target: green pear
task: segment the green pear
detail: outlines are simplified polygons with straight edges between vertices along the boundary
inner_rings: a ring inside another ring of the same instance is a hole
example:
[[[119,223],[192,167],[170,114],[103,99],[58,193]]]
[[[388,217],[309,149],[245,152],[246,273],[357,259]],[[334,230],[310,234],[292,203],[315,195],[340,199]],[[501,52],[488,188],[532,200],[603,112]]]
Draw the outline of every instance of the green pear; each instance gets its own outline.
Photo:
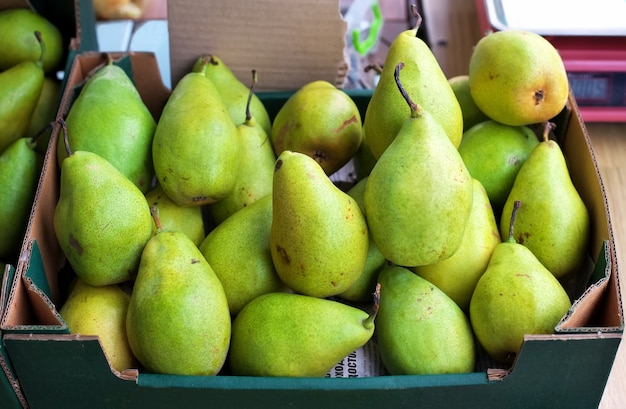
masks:
[[[517,126],[545,122],[557,115],[565,106],[569,92],[569,83],[564,64],[558,51],[547,39],[538,34],[522,30],[503,30],[489,33],[480,39],[473,49],[469,64],[469,81],[471,95],[479,109],[492,119],[505,124]]]
[[[467,311],[471,297],[477,282],[486,269],[493,251],[501,241],[497,223],[487,193],[482,185],[477,179],[473,179],[473,198],[471,211],[460,247],[451,257],[433,264],[413,267],[412,271],[431,282],[457,303],[462,310]]]
[[[58,68],[62,61],[65,46],[60,30],[45,17],[28,8],[11,8],[0,11],[0,71],[3,71],[22,62],[27,61],[35,62],[40,59],[40,46],[37,40],[33,38],[32,33],[36,31],[40,32],[43,40],[46,44],[46,51],[42,63],[43,70],[48,73]]]
[[[472,205],[472,179],[457,150],[438,121],[426,110],[414,103],[402,86],[399,76],[402,63],[395,68],[398,87],[410,108],[410,115],[405,115],[405,121],[397,136],[377,161],[368,178],[364,195],[365,214],[371,235],[385,258],[395,264],[410,267],[434,263],[452,256],[460,246]]]
[[[228,302],[229,308],[232,316],[237,315],[242,308],[253,299],[265,293],[285,291],[286,287],[280,279],[273,264],[270,249],[269,238],[272,219],[272,195],[267,195],[236,213],[214,228],[200,244],[199,249],[205,257],[222,283]]]
[[[27,226],[40,174],[42,158],[40,154],[34,150],[36,145],[36,140],[24,137],[15,141],[0,154],[0,258],[6,261],[14,261],[22,243]]]
[[[185,75],[175,86],[163,110],[157,125],[152,146],[153,161],[157,178],[167,195],[176,203],[182,206],[200,206],[213,203],[223,198],[231,192],[238,176],[240,149],[240,140],[237,130],[226,109],[215,86],[203,73],[191,72]]]
[[[341,293],[355,283],[362,272],[367,258],[368,248],[368,230],[365,218],[358,205],[350,196],[335,186],[318,163],[308,155],[287,150],[282,152],[277,159],[273,181],[273,207],[270,234],[270,247],[273,262],[280,278],[288,287],[302,294],[320,297],[327,297]]]
[[[92,286],[79,279],[77,279],[66,300],[61,307],[59,313],[67,325],[69,330],[73,334],[98,336],[104,352],[113,368],[119,372],[132,368],[137,368],[138,362],[133,354],[128,341],[126,329],[126,318],[130,296],[117,285]]]
[[[486,191],[498,221],[503,206],[511,189],[518,171],[539,141],[533,130],[526,126],[514,126],[502,124],[492,120],[487,120],[476,125],[465,132],[458,150],[471,175],[480,181]]]
[[[33,61],[29,60],[21,62],[0,73],[0,153],[19,138],[26,136],[30,121],[40,96],[44,80],[44,73],[42,65],[42,61],[45,54],[45,47],[40,34],[36,31],[34,36],[39,42],[39,60]]]
[[[150,207],[155,207],[158,209],[160,222],[165,230],[178,230],[186,234],[198,247],[205,237],[205,226],[201,207],[191,207],[181,206],[172,201],[166,194],[160,185],[158,184],[145,194],[148,203]],[[156,226],[154,226],[154,233],[156,233]]]
[[[246,108],[249,104],[249,111],[259,125],[268,136],[271,131],[271,120],[267,111],[262,101],[254,94],[250,97],[249,95],[250,91],[245,84],[238,79],[229,68],[221,59],[214,55],[203,55],[197,59],[192,69],[193,72],[203,72],[214,84],[235,125],[239,125],[247,120]]]
[[[521,348],[525,334],[552,334],[555,327],[571,306],[569,296],[557,279],[541,263],[526,246],[515,242],[513,224],[517,225],[515,213],[526,205],[516,200],[510,220],[508,239],[499,244],[493,252],[487,269],[478,281],[470,302],[470,318],[474,332],[480,344],[491,357],[499,361],[511,363]]]
[[[120,283],[135,277],[143,248],[151,237],[153,230],[153,222],[147,200],[139,188],[104,158],[95,153],[87,151],[72,151],[67,141],[67,131],[65,127],[65,138],[68,157],[63,162],[61,169],[59,198],[53,216],[53,227],[60,247],[77,276],[89,284],[95,286]]]
[[[375,313],[369,314],[362,310],[336,301],[292,293],[269,293],[254,299],[243,308],[233,321],[229,363],[234,375],[301,377],[322,377],[336,364],[346,356],[366,343],[373,336]]]
[[[337,296],[347,301],[362,302],[366,302],[371,300],[372,294],[375,290],[379,271],[385,265],[387,261],[380,251],[376,243],[369,234],[368,245],[368,251],[365,265],[361,274],[356,282]],[[355,184],[352,188],[347,191],[347,194],[353,198],[364,214],[364,206],[363,199],[367,180],[367,176]]]
[[[273,180],[274,166],[276,158],[269,136],[260,125],[252,114],[251,107],[252,98],[254,94],[254,85],[256,81],[256,71],[252,70],[253,82],[250,88],[248,103],[245,107],[245,121],[237,126],[238,134],[241,140],[241,147],[239,163],[239,174],[230,193],[220,200],[209,206],[214,223],[219,224],[234,213],[271,193]]]
[[[558,143],[548,137],[549,133],[547,127],[543,139],[533,150],[518,172],[502,212],[500,224],[500,232],[503,239],[509,235],[507,231],[515,201],[521,200],[523,204],[519,211],[515,225],[515,238],[517,242],[529,248],[542,264],[559,279],[565,279],[579,271],[587,254],[591,228],[590,216],[587,208],[571,179],[565,158]]]
[[[465,132],[476,124],[487,120],[490,118],[479,109],[471,95],[469,84],[469,75],[465,74],[466,75],[459,75],[449,78],[448,81],[460,105],[463,119],[463,132]]]
[[[94,152],[106,159],[145,193],[149,190],[154,174],[152,159],[152,142],[156,127],[156,123],[131,79],[123,69],[110,60],[88,79],[70,108],[66,118],[69,142],[73,149]],[[59,165],[68,156],[63,146],[63,139],[59,138],[56,152]]]
[[[141,256],[140,266],[131,296],[126,323],[129,342],[136,357],[150,371],[163,374],[212,376],[217,374],[224,364],[229,347],[231,332],[231,319],[225,294],[221,283],[200,251],[186,235],[180,231],[163,229],[154,209],[157,232],[146,245]]]
[[[414,375],[473,372],[475,362],[475,343],[471,326],[467,317],[455,302],[433,284],[403,267],[397,266],[390,266],[383,269],[379,275],[380,291],[380,304],[376,324],[376,333],[381,359],[388,372],[393,375]]]
[[[362,122],[359,110],[355,103],[345,92],[326,81],[319,80],[307,83],[290,96],[277,113],[272,125],[271,138],[276,155],[280,155],[283,151],[288,150],[304,153],[316,160],[324,170],[327,175],[331,175],[345,165],[356,153],[362,141]]]
[[[361,144],[359,148],[352,159],[356,180],[359,181],[363,179],[368,176],[376,163],[376,159],[373,155],[368,143],[364,130],[362,128],[362,140]]]
[[[463,131],[463,120],[461,108],[449,83],[439,64],[428,45],[417,34],[417,28],[400,32],[392,43],[387,53],[379,81],[368,104],[364,120],[364,130],[367,135],[369,145],[375,158],[379,158],[396,136],[406,119],[406,102],[398,92],[394,77],[394,70],[398,63],[403,62],[405,66],[405,79],[403,83],[407,91],[417,104],[429,110],[435,121],[440,124],[455,147],[460,144]]]
[[[61,81],[46,75],[44,78],[42,89],[37,103],[31,116],[29,126],[26,132],[27,137],[36,137],[37,141],[36,149],[40,154],[45,155],[49,142],[52,131],[51,123],[56,119],[57,110],[61,94]],[[37,135],[45,128],[45,137]]]

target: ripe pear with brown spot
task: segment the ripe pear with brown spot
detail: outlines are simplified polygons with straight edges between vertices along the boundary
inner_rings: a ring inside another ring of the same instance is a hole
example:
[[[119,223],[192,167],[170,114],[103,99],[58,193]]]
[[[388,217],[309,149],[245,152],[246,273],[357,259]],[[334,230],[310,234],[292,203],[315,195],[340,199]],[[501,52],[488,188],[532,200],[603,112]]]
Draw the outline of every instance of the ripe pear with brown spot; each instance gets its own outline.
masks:
[[[481,111],[494,120],[509,125],[519,126],[545,122],[556,116],[566,106],[569,90],[569,82],[563,61],[557,49],[545,38],[535,33],[522,30],[506,30],[490,33],[480,39],[474,48],[469,63],[469,81],[471,96]]]
[[[293,94],[280,109],[273,122],[271,134],[272,145],[277,156],[285,150],[289,150],[306,154],[317,161],[324,170],[327,175],[331,175],[345,165],[356,153],[362,141],[362,121],[360,113],[354,101],[343,91],[326,81],[318,80],[306,84]]]
[[[278,274],[282,281],[296,292],[317,297],[327,297],[339,294],[354,284],[362,273],[368,255],[368,230],[366,220],[358,205],[354,199],[334,185],[319,164],[308,155],[287,150],[282,152],[276,162],[272,193],[273,203],[272,222],[270,232],[270,247],[272,258]]]

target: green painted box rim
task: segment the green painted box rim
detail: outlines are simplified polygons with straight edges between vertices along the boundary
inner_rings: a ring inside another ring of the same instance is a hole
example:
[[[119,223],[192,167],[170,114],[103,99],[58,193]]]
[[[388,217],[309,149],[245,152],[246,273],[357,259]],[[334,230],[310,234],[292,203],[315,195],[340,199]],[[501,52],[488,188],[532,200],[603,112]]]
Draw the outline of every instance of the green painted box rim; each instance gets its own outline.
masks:
[[[496,369],[459,375],[391,376],[352,379],[270,378],[220,376],[210,377],[178,376],[150,374],[131,370],[120,373],[111,369],[96,337],[70,335],[55,306],[62,302],[59,273],[65,265],[54,235],[50,216],[58,197],[58,171],[54,152],[60,129],[55,129],[45,164],[21,256],[2,319],[3,340],[29,405],[33,407],[130,407],[140,405],[158,408],[176,406],[183,402],[188,407],[279,407],[414,406],[433,408],[504,406],[511,407],[597,407],[623,333],[623,319],[614,243],[606,197],[588,137],[574,101],[570,96],[567,109],[555,119],[566,156],[578,159],[572,163],[572,176],[591,211],[594,222],[594,238],[590,251],[591,267],[590,282],[552,335],[528,336],[512,370]],[[68,85],[64,94],[58,116],[63,116],[71,104],[73,87],[79,85],[91,70],[111,56],[129,64],[136,84],[149,108],[157,118],[170,91],[162,85],[155,57],[150,53],[112,53],[84,52],[77,55],[68,74]],[[286,93],[260,93],[270,112],[275,112],[290,94]],[[372,91],[348,91],[363,111]]]

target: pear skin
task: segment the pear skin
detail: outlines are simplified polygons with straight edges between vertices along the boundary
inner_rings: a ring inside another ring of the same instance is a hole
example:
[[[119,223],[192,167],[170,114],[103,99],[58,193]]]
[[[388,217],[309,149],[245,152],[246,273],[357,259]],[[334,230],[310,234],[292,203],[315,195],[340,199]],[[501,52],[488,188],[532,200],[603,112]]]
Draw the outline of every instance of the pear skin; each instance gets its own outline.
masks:
[[[488,120],[490,118],[479,109],[471,95],[469,84],[469,75],[465,74],[466,75],[458,75],[448,79],[450,85],[460,105],[463,119],[463,133],[478,123]]]
[[[347,163],[357,151],[362,141],[362,121],[360,113],[355,103],[345,92],[326,81],[317,80],[306,84],[289,97],[276,115],[272,124],[271,139],[276,155],[280,155],[283,151],[288,150],[304,153],[316,160],[324,170],[327,175],[333,174]]]
[[[338,362],[356,349],[364,345],[374,333],[374,315],[370,315],[362,310],[336,301],[303,295],[287,293],[269,293],[253,300],[233,319],[232,338],[229,359],[230,369],[236,375],[299,377],[322,377]]]
[[[513,207],[517,200],[523,201],[515,222],[515,240],[530,249],[543,265],[559,279],[565,280],[579,271],[587,254],[591,225],[589,213],[587,208],[571,179],[565,158],[557,142],[548,138],[548,131],[545,131],[544,140],[533,149],[528,158],[520,168],[503,209],[500,224],[500,232],[503,239],[507,237]]]
[[[228,302],[229,308],[232,316],[237,315],[242,308],[253,299],[263,294],[273,292],[286,291],[287,287],[281,281],[272,262],[269,237],[272,220],[272,195],[267,195],[234,214],[213,229],[201,243],[199,249],[205,257],[222,283]]]
[[[151,190],[146,193],[146,199],[150,207],[154,207],[158,209],[159,217],[163,229],[170,230],[178,230],[185,233],[198,247],[205,237],[205,226],[201,207],[189,207],[181,206],[172,201],[166,194],[160,185],[156,184]],[[154,233],[156,233],[156,224],[154,227]]]
[[[442,127],[430,113],[416,105],[407,94],[405,104],[410,105],[410,113],[405,109],[405,121],[397,136],[377,161],[368,178],[364,195],[365,214],[371,235],[385,258],[395,264],[410,267],[429,264],[448,258],[459,248],[472,206],[472,179],[457,150]],[[398,64],[395,72],[400,86],[399,75],[402,65]]]
[[[164,108],[157,125],[152,145],[153,162],[158,182],[173,201],[182,206],[200,206],[213,203],[227,196],[232,190],[238,175],[240,149],[241,145],[237,130],[228,113],[215,86],[203,73],[191,72],[185,75],[175,86]]]
[[[405,66],[403,85],[416,103],[429,111],[434,118],[442,127],[454,146],[459,147],[463,131],[463,120],[461,108],[451,87],[438,62],[427,44],[417,36],[417,28],[401,32],[393,41],[388,51],[378,83],[369,102],[363,124],[370,148],[375,158],[378,159],[398,133],[406,118],[406,102],[398,92],[394,77],[394,70],[398,63],[403,62]]]
[[[116,285],[110,285],[94,287],[78,279],[63,305],[59,308],[59,313],[67,325],[72,334],[89,335],[96,335],[100,338],[100,342],[109,362],[113,368],[120,372],[127,369],[138,367],[138,363],[129,345],[126,330],[126,318],[130,297],[126,292]]]
[[[551,334],[558,323],[572,306],[568,295],[560,283],[550,271],[546,269],[527,247],[515,241],[512,225],[517,223],[514,215],[509,217],[511,221],[509,238],[497,246],[492,255],[488,267],[478,282],[471,299],[469,313],[473,329],[478,340],[488,354],[498,361],[511,363],[519,351],[523,342],[524,334]],[[520,210],[525,206],[522,201]]]
[[[41,155],[34,150],[36,142],[29,138],[19,138],[0,154],[0,192],[3,192],[0,196],[0,259],[13,262],[22,244],[38,183],[42,160]]]
[[[469,82],[471,95],[479,109],[492,119],[501,123],[516,126],[545,122],[557,115],[565,106],[569,92],[569,81],[564,64],[558,51],[547,39],[536,33],[520,30],[504,30],[490,33],[481,38],[473,49],[469,64]]]
[[[480,181],[487,192],[496,217],[499,221],[503,206],[513,185],[516,175],[523,164],[539,141],[533,130],[526,126],[515,126],[507,125],[491,120],[486,120],[474,126],[465,132],[458,150],[471,175]]]
[[[0,12],[0,72],[26,61],[36,62],[40,59],[40,46],[38,42],[33,36],[33,32],[38,31],[46,45],[46,51],[42,61],[43,72],[49,73],[58,68],[62,60],[64,47],[63,40],[60,30],[46,18],[29,8],[9,8]]]
[[[212,204],[210,210],[214,223],[219,224],[233,214],[272,192],[273,175],[276,158],[269,136],[253,115],[251,105],[254,95],[254,86],[256,82],[256,71],[253,70],[253,82],[250,88],[248,103],[245,107],[245,121],[237,126],[238,134],[241,140],[241,145],[238,176],[231,191],[227,196]]]
[[[273,210],[270,234],[270,246],[273,262],[280,278],[288,287],[302,294],[320,297],[327,297],[339,294],[355,283],[361,274],[367,258],[368,248],[368,230],[365,218],[358,205],[350,196],[335,186],[317,162],[306,154],[284,150],[277,159],[273,182]]]
[[[66,119],[69,142],[73,149],[94,152],[106,159],[145,193],[149,190],[155,173],[152,162],[152,141],[156,127],[156,123],[131,79],[122,68],[110,61],[90,76],[69,110]],[[57,159],[60,165],[67,155],[60,137],[57,142]]]
[[[367,257],[363,271],[357,281],[347,289],[337,296],[347,301],[362,302],[366,302],[372,300],[372,295],[376,287],[378,275],[381,268],[385,265],[387,261],[380,251],[377,245],[370,235],[368,242],[368,250]],[[367,181],[367,177],[362,179],[347,192],[358,204],[363,213],[364,209],[363,197]]]
[[[462,242],[459,248],[450,258],[428,265],[413,267],[412,271],[431,282],[455,301],[464,312],[468,310],[471,297],[477,282],[486,269],[492,253],[501,240],[496,220],[486,191],[477,179],[473,179],[473,194],[472,209],[463,236]]]
[[[16,140],[26,135],[32,115],[38,102],[44,84],[44,74],[42,60],[45,54],[45,47],[38,32],[30,34],[34,39],[39,40],[40,59],[35,61],[27,60],[0,72],[0,125],[0,153]]]
[[[229,347],[231,331],[231,320],[226,297],[221,283],[200,251],[183,232],[172,230],[163,230],[160,226],[157,232],[146,245],[141,256],[141,261],[131,297],[126,322],[128,338],[134,354],[148,370],[163,374],[194,375],[212,376],[217,374],[224,364]]]
[[[254,93],[248,102],[250,89],[235,76],[229,67],[218,57],[214,55],[204,55],[198,58],[192,69],[193,72],[203,72],[214,84],[235,125],[240,125],[246,121],[246,104],[250,105],[249,111],[259,125],[268,136],[271,132],[271,120],[267,111],[263,103]]]
[[[151,237],[153,232],[153,222],[147,200],[139,188],[105,159],[93,152],[83,151],[71,152],[68,147],[69,156],[63,162],[61,170],[59,198],[53,216],[53,226],[59,244],[74,272],[88,284],[96,286],[121,283],[135,277],[143,248]]]
[[[389,373],[393,375],[420,374],[465,373],[473,371],[475,362],[475,344],[471,326],[467,317],[455,302],[433,284],[403,267],[397,266],[390,266],[383,269],[379,275],[380,291],[380,304],[376,324],[376,333],[382,362]]]

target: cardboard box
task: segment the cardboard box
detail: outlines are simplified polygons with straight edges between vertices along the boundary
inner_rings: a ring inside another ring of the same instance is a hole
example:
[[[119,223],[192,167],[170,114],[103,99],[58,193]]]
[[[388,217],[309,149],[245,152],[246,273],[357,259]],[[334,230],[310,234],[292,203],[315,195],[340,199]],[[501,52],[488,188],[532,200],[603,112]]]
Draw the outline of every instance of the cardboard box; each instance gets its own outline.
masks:
[[[590,211],[593,225],[589,256],[589,274],[567,288],[577,294],[573,307],[558,325],[555,334],[527,336],[513,368],[486,367],[467,374],[416,376],[382,376],[366,378],[269,378],[220,375],[211,377],[150,374],[135,370],[116,372],[108,364],[97,337],[70,335],[56,308],[63,302],[63,287],[68,278],[65,260],[54,235],[52,217],[59,193],[59,170],[56,164],[55,149],[59,131],[57,127],[48,152],[20,263],[17,268],[1,324],[4,343],[29,405],[33,408],[179,407],[247,408],[251,407],[294,408],[396,407],[405,406],[425,408],[548,407],[553,408],[598,407],[623,331],[623,317],[614,242],[605,194],[587,134],[574,100],[570,97],[567,108],[553,120],[557,125],[558,138],[570,163],[573,180]],[[139,92],[157,119],[170,91],[162,85],[154,55],[147,53],[122,54],[122,64],[129,64]],[[72,101],[74,87],[80,84],[90,71],[107,59],[100,53],[82,53],[76,57],[69,76],[59,115],[66,113]],[[275,114],[289,94],[285,93],[260,93],[271,114]],[[348,91],[363,113],[372,91]]]

